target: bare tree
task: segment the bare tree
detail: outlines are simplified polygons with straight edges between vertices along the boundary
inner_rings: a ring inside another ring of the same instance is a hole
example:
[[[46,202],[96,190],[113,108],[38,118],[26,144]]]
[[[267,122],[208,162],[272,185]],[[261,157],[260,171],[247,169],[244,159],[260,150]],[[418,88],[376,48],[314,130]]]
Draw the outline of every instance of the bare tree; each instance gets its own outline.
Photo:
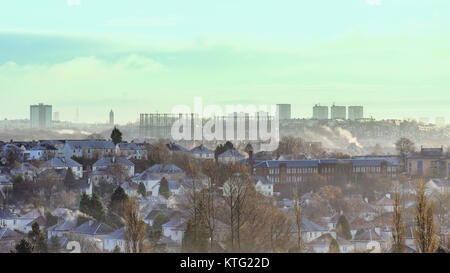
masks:
[[[395,144],[397,150],[404,164],[404,168],[406,168],[407,162],[407,157],[408,153],[414,152],[415,148],[414,149],[414,144],[410,139],[406,138],[400,138]]]
[[[204,219],[205,225],[208,230],[210,238],[210,250],[212,250],[214,241],[216,225],[217,211],[216,206],[217,206],[216,202],[215,197],[217,193],[217,171],[218,173],[217,165],[212,161],[205,161],[202,166],[203,173],[208,177],[208,182],[205,189],[202,193],[202,198],[204,206],[202,206],[201,214],[203,219]]]
[[[301,230],[302,228],[302,216],[301,207],[299,203],[298,193],[297,195],[298,190],[294,188],[293,193],[293,206],[295,217],[295,224],[297,239],[297,248],[298,252],[302,253],[304,248]]]
[[[438,245],[438,240],[435,233],[434,229],[433,202],[428,203],[428,199],[425,194],[425,184],[423,179],[419,179],[416,194],[416,201],[415,224],[414,235],[416,247],[418,252],[423,253],[433,253],[437,251]]]
[[[402,209],[402,198],[398,187],[396,187],[393,198],[394,204],[394,209],[392,217],[391,225],[392,235],[392,249],[394,253],[402,253],[405,245],[405,226],[403,218]]]
[[[136,198],[131,198],[125,203],[124,216],[125,224],[126,226],[125,231],[126,251],[133,253],[140,253],[144,252],[145,248],[144,241],[146,234],[146,223],[142,220],[142,216],[140,212],[139,203]]]
[[[231,235],[231,248],[235,251],[235,243],[237,243],[237,249],[240,249],[241,245],[240,244],[240,228],[242,227],[244,219],[243,216],[247,193],[249,186],[250,181],[249,180],[248,171],[245,166],[238,164],[229,164],[229,170],[232,174],[228,181],[224,185],[224,200],[228,210]]]

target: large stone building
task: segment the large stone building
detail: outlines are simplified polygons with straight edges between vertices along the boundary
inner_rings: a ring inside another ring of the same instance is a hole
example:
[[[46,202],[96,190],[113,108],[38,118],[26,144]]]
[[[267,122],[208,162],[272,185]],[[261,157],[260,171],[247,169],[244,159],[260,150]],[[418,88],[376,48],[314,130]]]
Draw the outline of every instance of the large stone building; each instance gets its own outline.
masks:
[[[306,160],[268,160],[255,162],[254,167],[254,173],[258,176],[263,176],[267,177],[274,183],[290,183],[303,182],[314,177],[319,175],[323,177],[328,181],[332,181],[339,178],[356,179],[365,175],[373,175],[385,177],[396,177],[402,168],[401,162],[397,157],[389,156],[380,156],[376,157],[357,157],[350,159],[328,159]]]
[[[449,155],[444,152],[444,147],[438,148],[422,148],[419,154],[413,154],[408,156],[407,161],[407,170],[409,175],[416,176],[430,177],[434,178],[443,177],[449,177],[450,162]]]

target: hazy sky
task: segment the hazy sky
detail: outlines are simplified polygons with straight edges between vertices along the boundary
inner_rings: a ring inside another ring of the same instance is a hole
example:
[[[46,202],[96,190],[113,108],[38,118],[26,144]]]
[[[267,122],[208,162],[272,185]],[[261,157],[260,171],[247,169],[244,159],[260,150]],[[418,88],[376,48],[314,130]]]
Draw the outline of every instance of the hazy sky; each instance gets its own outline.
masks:
[[[180,104],[192,105],[194,96],[201,96],[205,103],[228,104],[250,104],[291,103],[295,117],[311,117],[313,104],[364,105],[366,114],[378,118],[430,117],[443,116],[450,121],[450,0],[279,0],[275,1],[233,0],[222,1],[200,0],[132,1],[80,0],[0,1],[0,119],[29,118],[29,104],[41,102],[52,104],[63,120],[73,120],[78,106],[81,121],[107,121],[110,109],[115,109],[117,122],[136,121],[140,112],[170,112],[173,106]]]

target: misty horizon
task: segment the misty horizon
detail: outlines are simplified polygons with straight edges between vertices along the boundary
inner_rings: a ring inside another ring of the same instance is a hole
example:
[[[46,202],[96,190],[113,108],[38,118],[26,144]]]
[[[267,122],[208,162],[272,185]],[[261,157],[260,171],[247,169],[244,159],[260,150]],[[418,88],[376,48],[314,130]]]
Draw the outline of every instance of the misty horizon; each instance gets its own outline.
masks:
[[[298,118],[311,118],[313,105],[364,105],[365,116],[377,119],[430,118],[443,117],[450,121],[449,95],[450,85],[448,53],[450,19],[443,15],[450,11],[450,5],[445,1],[434,1],[432,5],[422,1],[380,1],[379,5],[372,1],[352,0],[345,3],[318,1],[285,1],[282,6],[252,1],[219,3],[199,1],[203,8],[201,12],[193,6],[179,1],[167,3],[123,2],[107,2],[108,10],[103,9],[105,2],[54,1],[48,5],[18,1],[5,3],[0,13],[0,119],[27,119],[29,106],[40,102],[51,104],[62,120],[74,121],[78,107],[80,122],[105,122],[110,108],[116,112],[116,121],[121,124],[137,121],[140,113],[170,112],[176,104],[190,105],[196,96],[202,97],[207,104],[267,104],[292,103],[292,116]],[[259,13],[252,12],[256,6]]]

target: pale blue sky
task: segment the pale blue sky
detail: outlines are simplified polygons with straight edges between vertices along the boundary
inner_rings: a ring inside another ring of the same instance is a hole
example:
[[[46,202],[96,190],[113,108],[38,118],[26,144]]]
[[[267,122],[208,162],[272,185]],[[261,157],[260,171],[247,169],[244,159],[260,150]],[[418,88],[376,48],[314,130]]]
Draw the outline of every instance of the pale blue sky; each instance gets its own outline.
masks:
[[[119,122],[135,121],[140,112],[169,112],[176,103],[192,105],[194,96],[202,96],[206,103],[226,104],[231,103],[247,104],[292,103],[294,117],[310,117],[313,104],[364,105],[368,114],[377,118],[430,117],[443,116],[450,120],[450,4],[448,0],[381,0],[381,5],[370,5],[367,0],[217,1],[203,0],[181,1],[132,1],[80,0],[80,5],[69,5],[67,0],[51,0],[33,1],[2,1],[0,11],[0,118],[27,118],[29,104],[41,102],[52,104],[63,120],[74,120],[76,107],[80,108],[80,119],[87,121],[106,121],[111,107],[115,110]]]

